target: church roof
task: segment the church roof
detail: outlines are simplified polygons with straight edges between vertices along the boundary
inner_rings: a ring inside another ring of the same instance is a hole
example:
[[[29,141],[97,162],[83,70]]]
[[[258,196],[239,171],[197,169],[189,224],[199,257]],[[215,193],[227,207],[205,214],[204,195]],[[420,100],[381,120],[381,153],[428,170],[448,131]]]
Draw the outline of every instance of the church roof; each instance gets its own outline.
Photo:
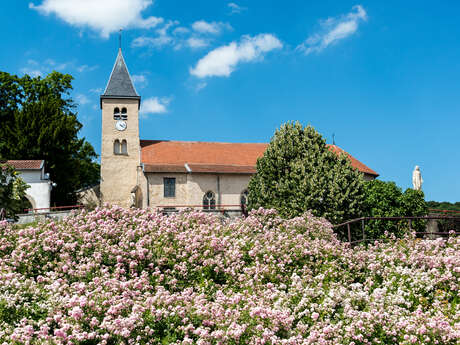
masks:
[[[103,95],[101,95],[101,99],[106,98],[129,98],[140,99],[140,97],[137,93],[129,73],[125,62],[122,53],[120,48],[107,85]]]
[[[368,167],[357,159],[341,148],[335,145],[327,145],[330,150],[339,155],[340,154],[346,154],[350,160],[353,167],[366,174],[372,175],[376,177],[380,175],[373,170]]]
[[[164,172],[168,173],[179,172],[184,173],[188,172],[213,173],[231,173],[252,174],[256,172],[256,165],[257,159],[263,155],[268,145],[265,143],[226,143],[204,142],[167,141],[155,140],[140,140],[141,152],[141,161],[144,165],[145,172]],[[334,145],[328,145],[331,150],[337,154],[342,153],[347,154],[353,167],[366,174],[378,176],[377,173],[340,148]]]
[[[41,170],[44,164],[44,160],[7,160],[5,163],[13,167],[17,170]]]

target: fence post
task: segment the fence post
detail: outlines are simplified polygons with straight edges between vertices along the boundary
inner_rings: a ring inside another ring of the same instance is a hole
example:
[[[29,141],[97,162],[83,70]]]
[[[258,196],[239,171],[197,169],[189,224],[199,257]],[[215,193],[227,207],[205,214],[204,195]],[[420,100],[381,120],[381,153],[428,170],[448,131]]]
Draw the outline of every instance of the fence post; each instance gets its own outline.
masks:
[[[362,230],[363,240],[364,240],[366,239],[365,234],[365,221],[366,220],[362,219]]]
[[[351,236],[350,223],[348,223],[347,226],[348,234],[348,238],[350,244],[351,242]]]
[[[409,227],[409,231],[412,232],[412,219],[409,219],[408,221]]]

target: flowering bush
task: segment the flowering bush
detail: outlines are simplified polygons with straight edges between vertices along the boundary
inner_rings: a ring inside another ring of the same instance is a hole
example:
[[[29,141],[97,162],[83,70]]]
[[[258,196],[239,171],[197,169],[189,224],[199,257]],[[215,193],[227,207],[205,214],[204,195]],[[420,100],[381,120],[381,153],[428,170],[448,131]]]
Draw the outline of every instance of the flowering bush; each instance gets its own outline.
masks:
[[[59,223],[50,222],[21,230],[0,222],[0,344],[293,344],[458,344],[460,336],[460,300],[458,295],[460,270],[460,239],[453,237],[448,240],[419,240],[409,237],[391,242],[352,248],[336,239],[328,222],[309,214],[289,220],[282,219],[272,210],[253,211],[247,218],[222,223],[216,216],[198,212],[182,213],[166,216],[144,210],[129,210],[113,207],[80,214]]]

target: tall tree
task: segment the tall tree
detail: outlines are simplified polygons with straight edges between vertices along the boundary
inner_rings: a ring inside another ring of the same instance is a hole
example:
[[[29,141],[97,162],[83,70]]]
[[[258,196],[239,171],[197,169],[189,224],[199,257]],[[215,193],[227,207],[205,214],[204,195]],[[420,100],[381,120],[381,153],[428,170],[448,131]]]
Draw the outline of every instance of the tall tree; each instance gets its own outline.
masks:
[[[52,203],[59,205],[67,205],[75,203],[76,199],[75,191],[83,187],[96,183],[99,179],[99,165],[94,161],[97,157],[93,147],[83,138],[77,137],[82,125],[77,119],[76,106],[70,95],[73,76],[52,71],[46,78],[37,77],[33,78],[27,75],[20,77],[0,71],[0,136],[2,140],[0,144],[0,156],[4,159],[45,159],[46,163],[45,168],[51,178],[58,186],[52,190]]]
[[[318,132],[311,126],[303,127],[299,122],[284,124],[275,134],[263,156],[257,160],[257,172],[251,179],[249,185],[249,208],[263,207],[277,209],[285,218],[300,215],[307,210],[311,210],[315,215],[325,217],[334,223],[360,216],[362,211],[363,201],[363,179],[361,173],[352,167],[348,158],[344,155],[338,156],[327,148],[326,142]]]

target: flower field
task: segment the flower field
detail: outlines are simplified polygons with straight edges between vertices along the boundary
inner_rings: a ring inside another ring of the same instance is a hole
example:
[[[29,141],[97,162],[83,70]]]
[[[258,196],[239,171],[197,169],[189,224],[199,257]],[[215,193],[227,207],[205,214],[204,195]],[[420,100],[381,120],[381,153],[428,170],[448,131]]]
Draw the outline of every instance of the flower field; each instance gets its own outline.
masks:
[[[352,248],[336,239],[328,221],[308,215],[284,221],[269,209],[252,212],[249,217],[224,223],[212,215],[198,212],[182,213],[166,216],[144,210],[129,210],[113,207],[80,214],[59,223],[50,222],[21,230],[0,222],[0,344],[323,344],[460,344],[460,238],[452,237],[448,240],[422,240],[411,238]]]

